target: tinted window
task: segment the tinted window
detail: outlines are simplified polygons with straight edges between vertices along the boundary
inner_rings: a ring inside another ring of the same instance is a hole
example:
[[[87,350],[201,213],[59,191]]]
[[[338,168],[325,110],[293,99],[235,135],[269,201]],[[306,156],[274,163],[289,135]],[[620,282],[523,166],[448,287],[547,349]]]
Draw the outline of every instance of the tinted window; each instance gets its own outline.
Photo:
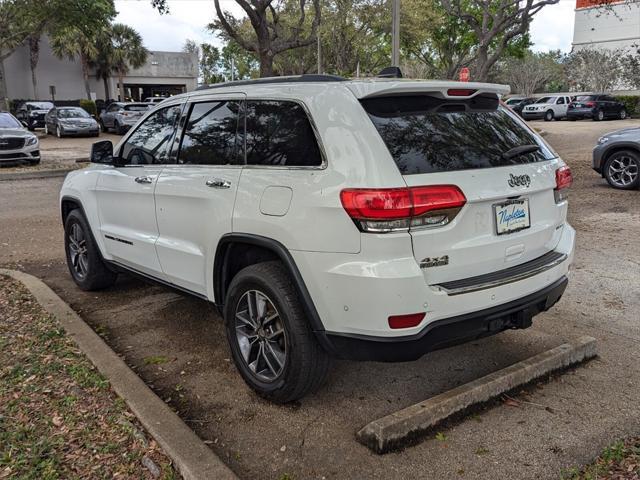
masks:
[[[322,159],[314,132],[304,109],[295,102],[281,101],[246,101],[246,152],[247,164],[260,165],[293,166],[318,166],[322,164]]]
[[[565,98],[563,97],[559,97],[556,103],[559,104],[565,104]]]
[[[542,104],[546,104],[551,103],[551,104],[555,103],[556,99],[556,97],[543,97],[536,101],[536,103]]]
[[[362,100],[363,105],[381,136],[402,174],[415,174],[481,168],[487,168],[542,161],[555,156],[540,138],[534,135],[514,114],[500,106],[496,95],[480,95],[468,100],[449,100],[424,95],[383,97]],[[515,147],[532,144],[539,145],[539,151],[505,158],[503,154]]]
[[[165,108],[154,113],[141,123],[127,140],[123,146],[120,155],[126,164],[134,165],[157,164],[168,163],[168,147],[174,131],[174,125],[180,113],[181,106],[177,105]]]
[[[186,164],[215,165],[223,165],[243,163],[238,147],[237,136],[240,102],[236,101],[219,101],[215,102],[198,103],[193,105],[187,122],[185,126],[178,162]]]
[[[598,99],[598,96],[588,95],[584,96],[578,96],[576,97],[576,101],[579,102],[594,101]]]

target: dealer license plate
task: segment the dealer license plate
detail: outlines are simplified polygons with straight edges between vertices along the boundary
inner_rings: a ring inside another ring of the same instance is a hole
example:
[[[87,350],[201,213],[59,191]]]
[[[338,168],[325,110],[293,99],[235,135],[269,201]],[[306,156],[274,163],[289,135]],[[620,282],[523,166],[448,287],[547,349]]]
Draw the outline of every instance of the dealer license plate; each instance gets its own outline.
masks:
[[[530,227],[529,204],[528,199],[522,199],[510,200],[493,206],[496,220],[496,233],[499,235],[516,232]]]

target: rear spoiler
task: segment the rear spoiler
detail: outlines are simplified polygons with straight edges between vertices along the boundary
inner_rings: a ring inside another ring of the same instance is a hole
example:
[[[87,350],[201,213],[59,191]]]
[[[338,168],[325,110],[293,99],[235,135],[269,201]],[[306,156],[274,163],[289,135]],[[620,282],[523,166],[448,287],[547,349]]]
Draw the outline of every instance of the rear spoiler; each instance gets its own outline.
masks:
[[[507,85],[473,82],[433,81],[425,81],[411,80],[407,81],[397,80],[379,80],[348,82],[347,86],[358,99],[371,98],[385,96],[418,94],[422,93],[437,94],[443,98],[471,98],[479,94],[486,93],[492,93],[502,97],[510,93],[510,87]]]

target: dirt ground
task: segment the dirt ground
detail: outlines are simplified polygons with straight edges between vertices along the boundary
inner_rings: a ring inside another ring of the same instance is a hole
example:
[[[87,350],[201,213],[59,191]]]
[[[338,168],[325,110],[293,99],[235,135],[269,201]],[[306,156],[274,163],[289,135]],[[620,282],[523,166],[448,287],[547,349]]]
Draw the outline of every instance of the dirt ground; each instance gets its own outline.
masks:
[[[600,122],[535,122],[549,134],[545,137],[572,168],[575,182],[570,195],[569,220],[578,231],[576,258],[565,297],[552,310],[535,318],[533,327],[433,353],[416,362],[395,364],[336,362],[323,390],[291,406],[274,406],[254,396],[244,384],[230,360],[220,318],[206,302],[122,276],[115,287],[100,293],[82,293],[71,281],[64,262],[57,198],[62,179],[0,181],[0,203],[11,207],[0,209],[0,265],[19,268],[39,276],[76,309],[198,433],[243,478],[267,479],[348,478],[437,478],[537,479],[558,478],[563,470],[590,462],[613,440],[640,432],[640,220],[640,191],[614,191],[590,169],[590,152],[597,138],[608,131],[640,124],[638,120]],[[600,358],[521,395],[519,406],[498,405],[442,430],[442,434],[400,452],[377,456],[356,442],[354,433],[367,422],[561,343],[582,334],[598,338]]]

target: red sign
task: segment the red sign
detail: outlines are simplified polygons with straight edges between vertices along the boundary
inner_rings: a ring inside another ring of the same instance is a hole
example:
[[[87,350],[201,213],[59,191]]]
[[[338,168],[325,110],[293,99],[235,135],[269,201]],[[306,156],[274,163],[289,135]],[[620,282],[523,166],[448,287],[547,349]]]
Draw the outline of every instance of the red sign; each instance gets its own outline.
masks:
[[[459,80],[462,82],[468,82],[470,77],[470,73],[469,68],[465,67],[464,67],[460,69],[459,76]]]

